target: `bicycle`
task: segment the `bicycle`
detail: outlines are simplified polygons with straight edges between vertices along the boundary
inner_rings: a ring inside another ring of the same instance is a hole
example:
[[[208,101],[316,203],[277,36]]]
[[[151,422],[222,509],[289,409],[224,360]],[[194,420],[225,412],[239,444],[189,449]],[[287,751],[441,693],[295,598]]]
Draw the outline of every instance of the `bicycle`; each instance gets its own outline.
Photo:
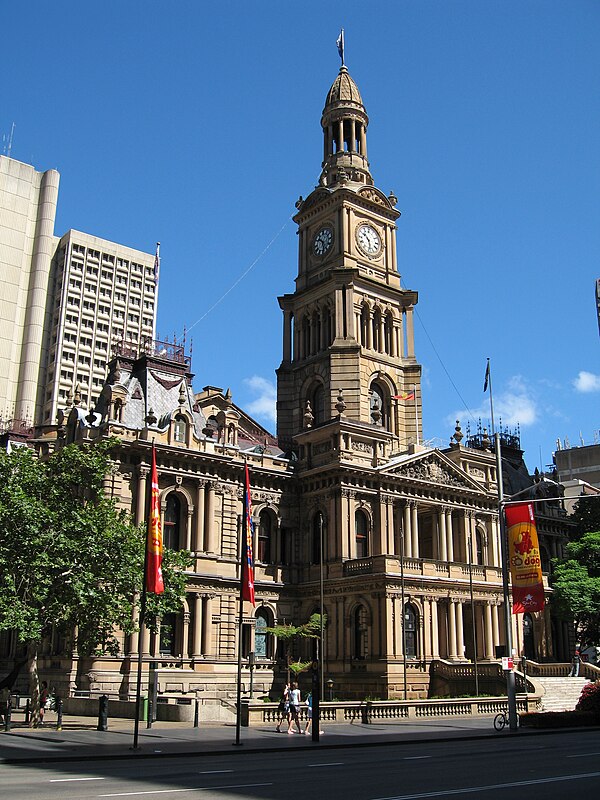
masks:
[[[510,724],[508,712],[501,711],[494,717],[493,724],[496,731],[501,731]],[[517,714],[517,728],[519,724],[519,718]]]

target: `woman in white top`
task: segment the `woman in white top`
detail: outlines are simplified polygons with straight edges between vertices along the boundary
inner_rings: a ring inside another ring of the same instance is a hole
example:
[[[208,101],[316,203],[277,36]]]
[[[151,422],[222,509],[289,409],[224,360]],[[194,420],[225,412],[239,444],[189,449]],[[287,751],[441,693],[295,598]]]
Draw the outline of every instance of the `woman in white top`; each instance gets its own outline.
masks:
[[[292,726],[295,723],[298,733],[301,733],[301,729],[299,723],[299,712],[301,700],[301,693],[296,683],[292,682],[289,693],[288,692],[290,715],[288,725],[288,734],[293,734]]]

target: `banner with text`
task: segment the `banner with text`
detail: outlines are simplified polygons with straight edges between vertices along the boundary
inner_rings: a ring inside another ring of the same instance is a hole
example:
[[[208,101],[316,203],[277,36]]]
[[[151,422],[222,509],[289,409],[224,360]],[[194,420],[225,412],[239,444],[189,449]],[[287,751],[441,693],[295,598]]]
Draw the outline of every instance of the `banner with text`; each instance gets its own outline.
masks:
[[[531,503],[522,503],[517,505],[507,506],[505,510],[507,527],[509,559],[512,585],[512,593],[513,601],[512,614],[540,611],[544,608],[544,590],[542,576],[540,552],[533,508]]]

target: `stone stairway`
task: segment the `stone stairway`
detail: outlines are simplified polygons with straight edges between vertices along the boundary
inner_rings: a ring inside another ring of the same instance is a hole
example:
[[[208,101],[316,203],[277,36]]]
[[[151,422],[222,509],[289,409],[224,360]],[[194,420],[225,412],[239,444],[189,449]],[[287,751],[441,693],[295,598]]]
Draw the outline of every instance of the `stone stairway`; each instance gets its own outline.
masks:
[[[542,698],[542,711],[563,711],[574,710],[580,696],[583,686],[589,682],[587,678],[579,677],[540,677],[536,676],[535,681],[544,687],[545,693]]]

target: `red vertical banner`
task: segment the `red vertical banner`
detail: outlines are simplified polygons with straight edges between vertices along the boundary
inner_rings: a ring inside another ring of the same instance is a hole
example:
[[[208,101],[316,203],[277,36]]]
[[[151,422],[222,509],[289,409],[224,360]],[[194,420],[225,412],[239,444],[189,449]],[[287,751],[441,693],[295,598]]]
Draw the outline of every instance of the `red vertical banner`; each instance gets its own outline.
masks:
[[[509,560],[512,584],[513,605],[512,614],[540,611],[544,608],[544,591],[541,566],[541,559],[533,507],[531,503],[522,503],[517,505],[507,506],[505,510],[507,527]]]
[[[152,450],[151,489],[151,499],[147,530],[146,587],[147,592],[159,594],[164,593],[164,585],[162,571],[163,541],[161,528],[159,494],[155,448],[153,443]]]
[[[253,606],[255,605],[254,574],[252,547],[254,525],[253,527],[249,472],[248,467],[246,463],[245,468],[244,518],[243,529],[242,561],[241,568],[242,572],[241,583],[242,599],[251,602]]]

